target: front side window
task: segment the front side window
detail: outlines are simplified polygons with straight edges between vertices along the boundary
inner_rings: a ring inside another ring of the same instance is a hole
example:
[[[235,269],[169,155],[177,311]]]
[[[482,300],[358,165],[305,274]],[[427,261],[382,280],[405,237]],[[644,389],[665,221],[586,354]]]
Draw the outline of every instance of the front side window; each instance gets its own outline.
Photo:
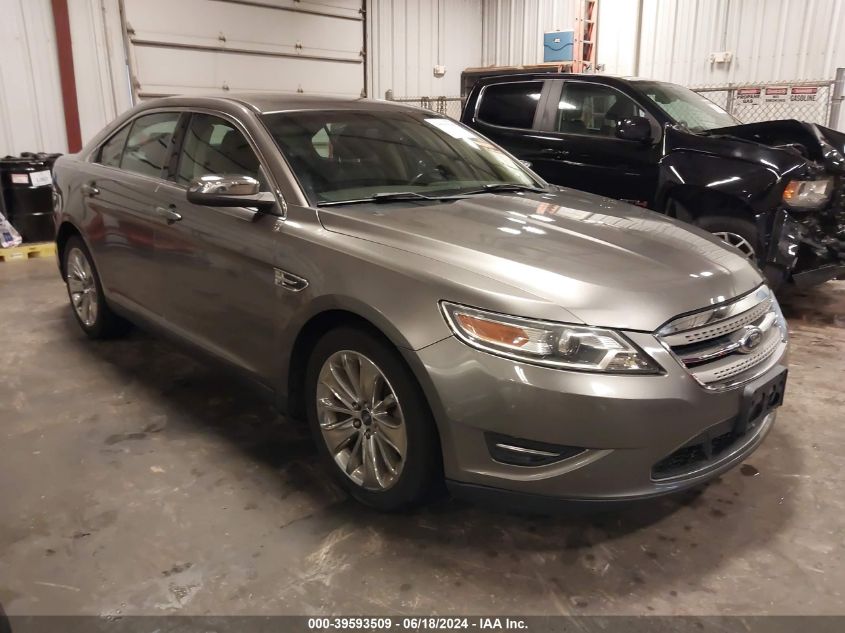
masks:
[[[233,175],[250,176],[262,182],[262,191],[270,191],[261,172],[259,160],[243,133],[231,123],[220,117],[200,113],[192,115],[182,146],[177,173],[177,183],[187,186],[192,180],[207,175]]]
[[[120,168],[133,172],[153,177],[160,177],[167,161],[170,145],[180,115],[177,111],[167,113],[158,113],[141,116],[134,121],[122,155]]]
[[[505,127],[531,129],[543,89],[543,82],[539,81],[531,82],[518,82],[488,85],[484,88],[480,98],[481,102],[476,116],[484,122]]]
[[[385,193],[410,192],[426,195],[451,195],[481,189],[486,185],[507,184],[534,187],[539,185],[527,170],[498,147],[468,128],[448,118],[409,111],[354,111],[344,110],[277,113],[264,115],[265,123],[309,198],[318,203],[358,200]]]
[[[714,129],[738,125],[740,122],[722,108],[716,104],[697,93],[684,87],[668,83],[649,81],[636,81],[635,87],[669,116],[673,121],[686,127],[693,132],[702,132]]]
[[[120,167],[120,163],[131,125],[126,125],[101,146],[99,154],[96,162],[111,167]]]
[[[563,87],[556,114],[556,130],[562,133],[609,137],[614,139],[617,122],[627,118],[646,116],[644,111],[631,99],[617,90],[603,85],[579,82],[566,82]]]

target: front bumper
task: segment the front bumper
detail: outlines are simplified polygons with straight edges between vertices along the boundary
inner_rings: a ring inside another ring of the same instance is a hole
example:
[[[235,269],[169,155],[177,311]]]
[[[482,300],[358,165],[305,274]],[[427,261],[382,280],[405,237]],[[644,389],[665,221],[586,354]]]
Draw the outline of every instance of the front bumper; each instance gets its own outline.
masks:
[[[774,413],[712,459],[690,464],[688,472],[665,477],[654,474],[656,466],[703,434],[730,426],[742,408],[743,388],[720,391],[706,391],[651,334],[626,332],[633,342],[659,362],[667,373],[657,376],[622,376],[555,370],[512,361],[472,349],[452,337],[406,356],[417,370],[440,430],[446,476],[451,488],[485,494],[492,489],[535,497],[578,500],[628,500],[662,495],[695,486],[735,466],[758,447],[774,423]],[[532,466],[507,464],[492,458],[488,440],[491,433],[545,444],[584,448],[578,454],[551,464]],[[787,363],[785,351],[768,373],[757,380],[761,383]]]

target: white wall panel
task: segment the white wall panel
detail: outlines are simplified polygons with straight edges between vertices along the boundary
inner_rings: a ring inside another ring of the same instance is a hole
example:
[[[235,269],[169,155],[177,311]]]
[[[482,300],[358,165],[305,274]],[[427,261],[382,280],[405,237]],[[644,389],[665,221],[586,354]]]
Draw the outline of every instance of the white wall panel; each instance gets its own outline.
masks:
[[[483,0],[483,26],[484,30],[483,65],[522,65],[543,63],[543,33],[561,30],[575,30],[575,22],[579,15],[580,0]]]
[[[68,5],[82,140],[84,144],[109,122],[132,106],[131,91],[125,57],[118,0],[68,0]]]
[[[67,152],[67,145],[55,37],[50,0],[0,0],[0,156],[29,151]]]
[[[456,96],[460,94],[460,74],[466,68],[481,65],[482,37],[482,0],[367,0],[368,34],[368,92],[371,97],[382,98],[387,90],[392,90],[395,97],[436,96]],[[435,64],[446,65],[446,74],[442,77],[434,77]]]
[[[845,0],[642,0],[643,10],[639,75],[690,85],[821,79],[833,78],[836,67],[845,65]],[[634,73],[633,62],[635,55],[635,0],[600,0],[598,62],[606,65],[606,72],[624,74]],[[710,53],[728,50],[734,54],[731,64],[710,64]],[[619,42],[616,47],[607,42]]]

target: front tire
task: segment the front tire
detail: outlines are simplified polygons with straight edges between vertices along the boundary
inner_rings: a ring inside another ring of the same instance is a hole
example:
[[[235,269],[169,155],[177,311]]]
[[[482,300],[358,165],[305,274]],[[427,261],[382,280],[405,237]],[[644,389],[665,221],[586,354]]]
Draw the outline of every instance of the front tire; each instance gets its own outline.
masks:
[[[758,248],[758,232],[755,224],[747,219],[727,216],[702,216],[695,221],[696,225],[706,230],[738,250],[748,259],[754,263],[758,263],[762,261]]]
[[[129,323],[112,312],[106,302],[99,276],[87,246],[79,236],[73,236],[67,242],[63,250],[63,268],[68,294],[75,319],[87,336],[93,339],[113,338],[124,334],[129,328]]]
[[[322,457],[342,487],[362,503],[383,511],[395,511],[415,506],[425,500],[437,479],[440,458],[435,425],[426,400],[416,380],[396,350],[385,341],[366,330],[352,327],[340,327],[325,334],[317,343],[310,357],[306,372],[306,391],[308,420]]]

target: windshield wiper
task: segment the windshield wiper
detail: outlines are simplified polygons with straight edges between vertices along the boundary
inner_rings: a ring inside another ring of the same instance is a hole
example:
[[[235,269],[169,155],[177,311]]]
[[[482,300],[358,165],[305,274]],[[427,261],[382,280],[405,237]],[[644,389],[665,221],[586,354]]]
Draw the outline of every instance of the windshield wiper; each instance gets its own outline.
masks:
[[[383,203],[397,201],[410,201],[415,200],[438,201],[458,200],[464,197],[461,195],[439,195],[431,196],[422,194],[415,192],[408,191],[404,192],[384,192],[376,193],[369,197],[358,199],[339,201],[328,201],[318,203],[318,206],[328,206],[352,204],[375,203]]]
[[[491,183],[483,186],[481,189],[464,192],[461,192],[465,195],[468,195],[486,193],[507,192],[514,192],[525,191],[543,193],[547,193],[547,189],[514,183]]]

